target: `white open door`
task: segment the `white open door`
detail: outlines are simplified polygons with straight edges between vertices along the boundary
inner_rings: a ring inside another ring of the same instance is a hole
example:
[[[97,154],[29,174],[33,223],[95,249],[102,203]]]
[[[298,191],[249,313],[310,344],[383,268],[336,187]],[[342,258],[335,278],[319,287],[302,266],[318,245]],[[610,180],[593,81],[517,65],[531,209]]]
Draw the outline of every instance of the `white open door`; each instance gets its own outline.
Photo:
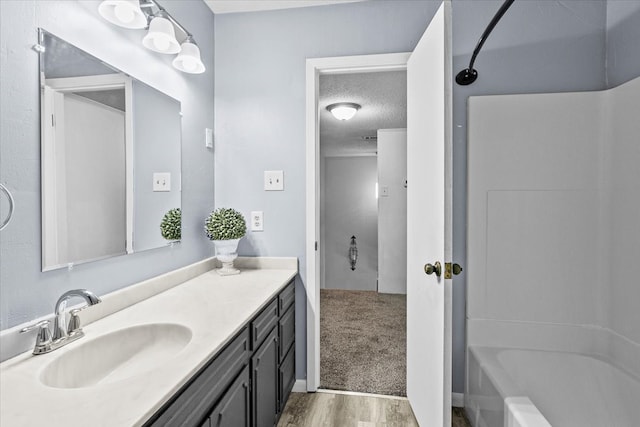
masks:
[[[407,69],[408,92],[407,103],[408,196],[407,242],[407,396],[420,426],[451,426],[451,280],[445,277],[445,263],[451,261],[451,110],[451,97],[450,2],[445,0],[434,17],[409,59]],[[441,267],[441,273],[426,274],[426,263],[435,267],[437,262]]]

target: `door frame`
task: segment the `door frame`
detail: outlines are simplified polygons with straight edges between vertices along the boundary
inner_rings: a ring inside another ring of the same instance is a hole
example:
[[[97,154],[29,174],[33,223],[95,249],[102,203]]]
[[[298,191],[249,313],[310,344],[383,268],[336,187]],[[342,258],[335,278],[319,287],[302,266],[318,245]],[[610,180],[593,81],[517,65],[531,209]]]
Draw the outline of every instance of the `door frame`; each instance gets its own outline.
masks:
[[[306,390],[313,393],[319,389],[320,381],[320,246],[324,243],[320,241],[319,188],[320,184],[319,123],[319,75],[324,74],[342,74],[402,70],[406,70],[410,52],[399,53],[317,58],[306,59],[306,120],[305,124],[306,158],[306,276],[305,282],[307,301],[307,371]]]

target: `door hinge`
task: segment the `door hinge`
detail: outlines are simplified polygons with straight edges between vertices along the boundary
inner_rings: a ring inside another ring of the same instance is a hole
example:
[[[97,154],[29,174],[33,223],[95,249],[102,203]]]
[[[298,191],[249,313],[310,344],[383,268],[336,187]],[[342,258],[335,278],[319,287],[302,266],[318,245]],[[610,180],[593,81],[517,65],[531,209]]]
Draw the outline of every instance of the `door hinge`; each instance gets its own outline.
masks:
[[[318,249],[318,241],[315,241],[315,251],[319,250]]]
[[[54,127],[55,127],[55,118],[53,114],[51,116],[51,126]]]
[[[457,275],[461,273],[463,269],[460,265],[456,263],[446,262],[445,265],[444,279],[451,279],[453,275]]]

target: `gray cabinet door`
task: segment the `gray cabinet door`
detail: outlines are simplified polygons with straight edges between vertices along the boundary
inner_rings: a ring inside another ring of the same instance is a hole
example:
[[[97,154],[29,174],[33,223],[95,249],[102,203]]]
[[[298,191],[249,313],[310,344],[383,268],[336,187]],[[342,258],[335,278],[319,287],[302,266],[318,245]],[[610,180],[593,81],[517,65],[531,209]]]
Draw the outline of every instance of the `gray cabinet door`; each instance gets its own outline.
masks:
[[[287,400],[295,382],[295,349],[291,348],[284,359],[279,368],[279,411],[283,412]]]
[[[274,327],[268,335],[263,343],[254,354],[251,359],[252,399],[252,405],[253,427],[271,427],[275,426],[277,419],[278,409],[278,347],[277,328]]]
[[[250,408],[249,367],[245,367],[223,396],[221,400],[216,406],[209,417],[210,427],[250,427]]]

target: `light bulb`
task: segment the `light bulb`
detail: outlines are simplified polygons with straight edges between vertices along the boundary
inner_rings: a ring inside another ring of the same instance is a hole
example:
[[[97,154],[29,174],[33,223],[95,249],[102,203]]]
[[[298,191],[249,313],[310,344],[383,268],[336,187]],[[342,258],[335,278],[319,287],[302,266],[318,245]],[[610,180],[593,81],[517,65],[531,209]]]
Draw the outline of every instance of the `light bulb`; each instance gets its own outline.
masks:
[[[182,60],[182,64],[183,68],[187,71],[194,71],[197,67],[197,63],[195,59],[190,57],[184,57]]]
[[[118,20],[119,20],[123,23],[129,23],[133,21],[135,17],[133,10],[129,7],[122,4],[119,4],[114,7],[114,13]]]
[[[331,112],[331,113],[336,119],[344,121],[345,120],[349,120],[354,117],[357,112],[361,107],[359,104],[348,102],[342,102],[327,106],[327,110]]]
[[[169,40],[165,37],[163,37],[155,36],[153,42],[156,49],[161,51],[165,51],[169,48],[170,44]]]
[[[352,118],[355,114],[357,110],[352,107],[348,107],[344,106],[346,107],[340,107],[334,108],[331,112],[333,113],[334,117],[340,120],[348,120]]]

